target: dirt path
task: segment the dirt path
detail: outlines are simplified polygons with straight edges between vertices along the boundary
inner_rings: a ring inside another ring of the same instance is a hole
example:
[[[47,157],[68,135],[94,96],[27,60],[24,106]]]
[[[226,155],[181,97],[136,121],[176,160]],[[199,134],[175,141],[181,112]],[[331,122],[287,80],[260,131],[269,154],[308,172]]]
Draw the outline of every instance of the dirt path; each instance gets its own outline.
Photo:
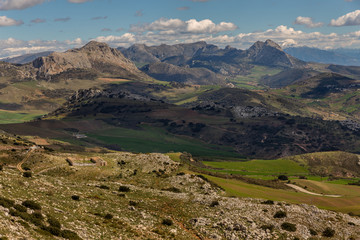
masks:
[[[339,197],[343,197],[340,195],[328,195],[322,194],[311,192],[303,188],[293,184],[285,184],[288,186],[300,192],[312,195],[320,196],[331,197],[337,198]]]
[[[21,173],[22,171],[22,173],[26,171],[22,168],[22,164],[29,158],[33,151],[35,151],[37,148],[37,146],[33,146],[33,148],[32,146],[26,155],[23,159],[22,161],[17,164],[17,168]]]

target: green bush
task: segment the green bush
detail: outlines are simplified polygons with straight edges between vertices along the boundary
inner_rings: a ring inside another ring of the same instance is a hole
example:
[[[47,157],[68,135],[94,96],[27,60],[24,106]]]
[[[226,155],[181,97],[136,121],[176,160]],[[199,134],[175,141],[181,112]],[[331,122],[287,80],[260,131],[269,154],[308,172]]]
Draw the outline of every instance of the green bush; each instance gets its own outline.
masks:
[[[41,210],[41,206],[40,204],[35,202],[35,201],[30,200],[26,200],[22,202],[22,205],[33,210]]]
[[[76,195],[72,195],[74,196],[71,196],[72,200],[79,201],[80,200],[80,196]]]
[[[163,219],[162,222],[163,225],[169,226],[173,225],[173,221],[170,219]]]
[[[46,231],[55,236],[60,236],[61,234],[61,230],[58,228],[51,226],[43,226],[42,229]]]
[[[335,230],[331,229],[333,228],[328,227],[323,231],[322,236],[327,237],[333,237],[335,234]]]
[[[278,178],[279,180],[286,181],[288,180],[288,177],[285,175],[279,175]]]
[[[286,212],[279,210],[281,211],[277,211],[274,215],[273,217],[276,218],[285,218],[287,216]]]
[[[27,212],[27,208],[25,206],[18,204],[16,204],[13,206],[17,211],[22,212]]]
[[[215,200],[211,202],[210,207],[214,207],[219,205],[219,202],[216,200]]]
[[[136,206],[139,204],[137,202],[130,200],[129,203],[130,206]]]
[[[32,172],[27,171],[23,173],[23,177],[30,178],[32,177]]]
[[[260,203],[268,205],[274,205],[274,201],[272,200],[267,200]]]
[[[99,188],[102,189],[109,190],[110,188],[108,186],[104,185],[100,185]]]
[[[32,217],[42,220],[44,219],[44,216],[40,213],[42,212],[36,212],[38,211],[34,212],[30,215],[32,215]]]
[[[316,236],[318,233],[313,229],[309,229],[309,231],[312,236]]]
[[[281,227],[282,229],[290,232],[295,232],[296,230],[296,225],[291,223],[285,222],[281,225]]]
[[[104,217],[104,218],[109,220],[113,218],[113,215],[111,214],[106,214]]]
[[[268,230],[271,232],[274,230],[274,225],[270,224],[268,225],[262,225],[260,228],[265,231]]]
[[[2,197],[0,197],[0,206],[2,206],[6,208],[9,208],[14,206],[15,202],[15,201]]]
[[[61,223],[55,218],[49,215],[47,217],[47,222],[48,222],[50,226],[60,229],[61,229]]]
[[[4,170],[3,169],[3,165],[0,164],[0,171]]]
[[[161,190],[173,192],[176,193],[181,193],[181,190],[175,187],[171,187],[167,188]]]
[[[126,186],[120,186],[119,189],[120,192],[130,192],[130,188]]]
[[[61,237],[66,239],[73,240],[81,240],[81,238],[77,235],[78,234],[74,232],[69,230],[64,230],[62,231],[61,232]]]

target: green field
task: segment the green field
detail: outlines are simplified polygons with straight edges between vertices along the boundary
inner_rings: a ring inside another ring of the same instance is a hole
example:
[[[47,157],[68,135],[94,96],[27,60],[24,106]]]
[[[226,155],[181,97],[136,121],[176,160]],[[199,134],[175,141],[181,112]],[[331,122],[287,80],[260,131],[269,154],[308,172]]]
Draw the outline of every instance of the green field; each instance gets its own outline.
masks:
[[[308,186],[307,190],[319,193],[330,194],[338,194],[342,197],[333,198],[335,197],[317,196],[289,190],[274,189],[242,182],[242,181],[230,179],[224,179],[206,175],[207,178],[224,189],[229,196],[244,197],[267,199],[278,201],[283,201],[291,203],[303,203],[316,206],[325,209],[343,212],[347,213],[352,212],[356,214],[360,214],[360,187],[356,186],[352,186],[333,184],[306,180],[302,180],[300,186]]]
[[[281,174],[293,176],[303,175],[307,175],[310,173],[306,167],[299,164],[291,160],[281,159],[277,160],[255,160],[239,162],[211,162],[207,161],[202,163],[213,168],[220,169],[213,171],[232,173],[230,174],[251,175],[259,175],[276,176]]]
[[[29,121],[34,119],[43,115],[44,114],[36,113],[24,113],[9,111],[0,111],[0,124],[16,123],[20,123]]]
[[[167,133],[165,130],[155,128],[147,126],[143,126],[143,128],[139,130],[123,128],[113,128],[105,130],[97,131],[87,134],[88,137],[93,138],[105,144],[116,144],[126,151],[143,152],[143,153],[152,152],[159,152],[164,153],[172,151],[177,152],[188,152],[195,156],[200,156],[213,158],[217,157],[220,158],[240,158],[239,154],[235,153],[230,147],[221,147],[204,143],[184,136],[179,136]]]

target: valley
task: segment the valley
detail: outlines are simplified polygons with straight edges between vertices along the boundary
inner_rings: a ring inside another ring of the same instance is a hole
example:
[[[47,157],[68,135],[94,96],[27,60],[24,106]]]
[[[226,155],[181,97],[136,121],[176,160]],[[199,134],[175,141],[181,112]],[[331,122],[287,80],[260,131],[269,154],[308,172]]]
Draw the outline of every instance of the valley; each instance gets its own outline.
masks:
[[[107,44],[93,41],[82,47],[62,52],[46,53],[32,61],[22,64],[0,63],[0,127],[1,131],[0,154],[0,188],[2,195],[0,199],[0,238],[19,239],[20,232],[29,239],[113,239],[115,235],[125,239],[312,239],[317,235],[323,237],[328,227],[336,228],[335,239],[355,239],[359,236],[360,162],[360,68],[302,61],[288,54],[275,42],[268,40],[263,42],[259,41],[246,50],[229,47],[222,48],[205,42],[152,46],[136,44],[128,48],[111,48]],[[41,204],[41,210],[24,206],[26,199]]]

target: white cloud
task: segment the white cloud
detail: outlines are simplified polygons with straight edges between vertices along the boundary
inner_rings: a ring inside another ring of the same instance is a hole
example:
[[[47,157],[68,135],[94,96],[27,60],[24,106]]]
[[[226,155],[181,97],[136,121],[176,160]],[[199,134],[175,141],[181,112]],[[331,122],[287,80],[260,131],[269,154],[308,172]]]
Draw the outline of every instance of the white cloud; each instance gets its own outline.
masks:
[[[20,21],[15,20],[11,18],[9,18],[5,16],[0,16],[0,27],[8,26],[12,26],[21,25],[23,24],[23,21],[20,20]]]
[[[171,19],[161,18],[151,23],[147,23],[138,25],[132,25],[130,29],[131,32],[136,32],[138,33],[150,31],[175,31],[183,33],[216,33],[234,30],[238,28],[234,23],[228,22],[223,22],[216,24],[209,19],[206,19],[199,21],[195,19],[191,19],[187,21],[183,21],[179,19]]]
[[[354,11],[342,16],[337,19],[332,19],[330,25],[330,26],[334,26],[338,27],[343,26],[349,26],[360,25],[360,10],[355,10],[357,11]]]
[[[305,17],[299,16],[299,18],[298,16],[294,22],[294,24],[300,25],[304,25],[309,28],[315,28],[323,26],[323,23],[322,22],[318,22],[318,23],[313,22],[313,19],[309,17]]]
[[[47,0],[0,0],[0,10],[19,10],[29,8],[42,3],[46,1]]]

